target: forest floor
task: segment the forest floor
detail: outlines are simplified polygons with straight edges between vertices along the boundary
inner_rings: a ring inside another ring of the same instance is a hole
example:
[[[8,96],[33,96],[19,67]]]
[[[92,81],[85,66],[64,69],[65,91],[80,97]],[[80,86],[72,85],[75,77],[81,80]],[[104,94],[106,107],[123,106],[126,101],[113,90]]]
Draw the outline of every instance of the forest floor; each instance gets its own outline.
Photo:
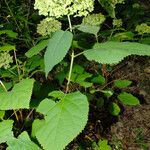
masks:
[[[125,89],[126,92],[129,92],[138,97],[141,103],[139,106],[122,106],[122,111],[119,117],[114,117],[109,114],[106,109],[100,108],[93,104],[91,104],[90,109],[89,121],[85,129],[80,136],[71,143],[67,150],[73,150],[78,149],[79,145],[81,145],[87,150],[92,150],[91,146],[90,146],[93,141],[97,141],[102,138],[107,139],[114,150],[150,150],[150,59],[146,57],[133,57],[126,60],[122,62],[122,63],[115,67],[115,71],[113,71],[112,77],[114,80],[123,77],[128,80],[133,81],[133,85]]]

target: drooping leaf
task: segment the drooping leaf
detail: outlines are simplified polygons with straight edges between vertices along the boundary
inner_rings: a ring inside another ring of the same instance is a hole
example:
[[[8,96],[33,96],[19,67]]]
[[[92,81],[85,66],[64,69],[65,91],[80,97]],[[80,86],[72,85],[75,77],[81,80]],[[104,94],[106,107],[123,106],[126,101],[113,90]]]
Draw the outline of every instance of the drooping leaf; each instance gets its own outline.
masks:
[[[7,51],[16,50],[16,47],[13,45],[5,45],[0,47],[0,51]]]
[[[139,105],[140,103],[138,99],[139,98],[137,98],[131,94],[129,93],[124,92],[120,94],[119,93],[118,98],[123,104],[127,105],[136,106],[134,105]]]
[[[20,150],[18,149],[27,150],[41,150],[41,148],[33,142],[31,141],[29,137],[27,131],[26,133],[25,131],[20,134],[22,135],[19,135],[18,139],[15,138],[10,140],[7,142],[8,146],[7,150]]]
[[[45,68],[46,77],[48,75],[49,71],[51,71],[53,67],[61,61],[62,61],[65,56],[67,53],[71,45],[72,41],[73,35],[72,33],[68,31],[64,31],[60,30],[61,31],[57,31],[52,37],[49,41],[47,49],[44,56]]]
[[[0,122],[0,143],[2,143],[6,142],[11,139],[13,139],[13,131],[12,133],[13,121],[11,120],[2,120],[4,121]]]
[[[66,94],[63,98],[52,107],[50,107],[45,116],[45,121],[41,120],[42,122],[40,127],[40,125],[39,120],[34,123],[33,124],[34,129],[34,133],[37,139],[42,146],[45,150],[63,150],[67,144],[73,140],[84,128],[87,122],[88,116],[88,102],[86,96],[80,93],[81,92],[76,92],[74,93]],[[47,106],[43,105],[43,100],[41,103],[47,110]],[[38,126],[37,130],[35,132],[36,125]]]
[[[5,34],[6,34],[10,37],[15,38],[17,38],[18,34],[17,33],[12,31],[13,30],[0,30],[0,35]]]
[[[28,110],[29,106],[30,100],[32,92],[33,84],[34,80],[32,79],[25,79],[16,84],[12,90],[13,91],[0,93],[0,110],[7,110],[14,109],[27,108]]]
[[[115,82],[114,80],[114,85],[119,88],[124,88],[132,84],[132,81],[126,80],[116,80]]]
[[[88,60],[94,60],[100,63],[105,64],[114,64],[118,63],[126,57],[130,55],[150,56],[150,46],[138,43],[130,42],[114,42],[110,41],[112,42],[98,43],[94,45],[93,49],[92,49],[84,51],[84,54]]]
[[[43,51],[44,47],[45,49],[48,44],[49,40],[43,40],[40,42],[29,50],[30,51],[28,51],[24,54],[29,58],[30,58],[35,55],[37,55],[42,49]]]
[[[119,106],[115,103],[114,102],[110,104],[108,108],[108,109],[111,115],[112,114],[114,116],[118,116],[121,110]]]

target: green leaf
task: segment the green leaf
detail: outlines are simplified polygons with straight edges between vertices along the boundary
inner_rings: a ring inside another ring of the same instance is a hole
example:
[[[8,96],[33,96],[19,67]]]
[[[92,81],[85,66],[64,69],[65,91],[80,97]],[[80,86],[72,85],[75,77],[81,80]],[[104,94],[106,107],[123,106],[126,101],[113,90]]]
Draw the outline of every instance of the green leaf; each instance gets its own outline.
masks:
[[[101,75],[99,75],[97,76],[93,78],[92,78],[91,82],[94,83],[101,84],[99,85],[104,85],[106,81],[106,79]]]
[[[95,44],[93,48],[93,49],[88,50],[84,51],[84,54],[88,60],[94,60],[100,63],[105,64],[114,64],[118,63],[126,57],[130,55],[150,56],[150,46],[138,43],[130,42],[114,42],[110,41],[112,42],[99,43]]]
[[[0,143],[3,143],[8,141],[9,140],[13,138],[13,131],[12,133],[13,121],[11,120],[2,120],[4,121],[0,122]]]
[[[53,97],[57,99],[57,98],[60,99],[64,97],[66,95],[61,91],[53,91],[51,92],[47,95]]]
[[[116,80],[115,82],[114,80],[114,85],[119,88],[124,88],[132,84],[132,81],[126,80]]]
[[[115,103],[114,102],[110,104],[108,108],[108,109],[111,115],[112,114],[114,116],[118,116],[121,110],[119,106]]]
[[[13,45],[5,45],[0,47],[0,51],[7,51],[16,50],[16,47]]]
[[[67,144],[71,142],[84,128],[87,122],[88,118],[88,113],[89,109],[88,102],[86,96],[80,93],[80,92],[76,92],[74,93],[66,94],[63,98],[52,107],[51,106],[53,105],[49,104],[51,105],[45,116],[45,121],[41,120],[42,122],[40,126],[39,120],[33,123],[34,131],[36,137],[39,142],[45,150],[63,150]],[[43,108],[42,111],[45,107],[47,110],[47,106],[43,104],[45,102],[42,102]],[[36,124],[39,127],[37,128],[36,128]],[[35,128],[38,130],[35,131]]]
[[[138,99],[136,97],[129,93],[124,92],[120,94],[119,93],[118,98],[123,104],[127,105],[136,106],[134,105],[139,105],[140,103]]]
[[[5,34],[6,34],[10,37],[15,38],[17,38],[18,34],[17,33],[12,31],[13,30],[1,30],[0,33],[0,35]]]
[[[13,91],[0,93],[0,110],[7,110],[14,109],[27,108],[28,110],[29,106],[30,100],[32,92],[33,84],[34,80],[32,79],[25,79],[16,84],[12,90]]]
[[[67,53],[71,45],[73,37],[73,34],[72,33],[68,31],[64,31],[60,30],[60,31],[54,33],[54,34],[50,40],[49,39],[49,43],[46,51],[44,56],[45,68],[46,78],[49,72],[50,71],[51,71],[53,67],[61,61],[62,61],[65,56]]]
[[[3,118],[5,115],[5,111],[1,111],[0,109],[0,119],[4,119]]]
[[[31,141],[29,137],[27,131],[26,133],[25,131],[20,134],[22,135],[19,135],[18,139],[14,138],[15,139],[10,140],[7,142],[8,146],[7,150],[20,150],[18,149],[27,150],[40,150],[42,149],[38,147],[35,143]]]
[[[78,31],[79,30],[83,32],[92,34],[97,35],[98,31],[99,33],[100,27],[101,26],[96,26],[86,25],[82,25],[82,24],[78,27]]]
[[[41,113],[45,115],[46,115],[51,108],[55,106],[55,102],[52,100],[48,99],[44,99],[40,104],[36,110],[36,111]]]
[[[43,40],[41,41],[36,45],[33,47],[27,52],[24,54],[29,58],[30,58],[35,55],[36,55],[42,50],[47,47],[49,40]]]
[[[99,150],[112,150],[112,149],[108,144],[108,140],[101,140],[98,142],[99,148]]]

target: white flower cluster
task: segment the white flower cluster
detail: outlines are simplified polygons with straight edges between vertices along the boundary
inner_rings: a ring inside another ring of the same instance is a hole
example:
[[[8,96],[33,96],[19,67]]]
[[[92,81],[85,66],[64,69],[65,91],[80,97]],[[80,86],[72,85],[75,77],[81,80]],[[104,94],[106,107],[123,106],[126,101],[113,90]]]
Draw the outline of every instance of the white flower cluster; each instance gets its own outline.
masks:
[[[58,18],[63,16],[66,15],[74,15],[75,17],[78,16],[85,16],[89,14],[89,12],[92,12],[94,8],[94,0],[35,0],[34,8],[39,10],[39,14],[42,15],[52,17]]]
[[[37,29],[37,33],[41,34],[43,36],[51,35],[51,33],[55,32],[61,29],[61,23],[59,21],[52,18],[47,18],[43,20],[39,23],[41,24],[38,24]]]
[[[0,55],[0,68],[2,68],[6,69],[10,68],[10,63],[14,62],[13,61],[13,60],[9,53],[5,52],[1,52]]]

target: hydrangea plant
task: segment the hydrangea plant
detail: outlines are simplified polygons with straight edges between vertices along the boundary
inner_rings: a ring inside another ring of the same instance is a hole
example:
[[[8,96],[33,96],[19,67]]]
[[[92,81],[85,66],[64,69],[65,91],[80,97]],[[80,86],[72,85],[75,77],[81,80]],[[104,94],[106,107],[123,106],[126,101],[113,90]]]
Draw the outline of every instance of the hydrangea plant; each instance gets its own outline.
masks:
[[[37,29],[37,33],[41,34],[42,36],[46,36],[52,34],[50,33],[55,32],[61,29],[61,22],[59,22],[59,21],[52,18],[47,18],[43,19],[40,23],[39,25],[38,23]]]
[[[43,0],[45,1],[39,0],[35,0],[35,3],[34,8],[39,10],[39,14],[41,15],[53,17],[59,18],[65,15],[83,16],[89,15],[87,14],[92,11],[93,11],[94,7],[94,0],[63,0]]]
[[[13,60],[9,53],[5,52],[1,52],[3,53],[0,53],[0,68],[2,68],[6,69],[10,68],[10,63],[14,62],[13,61]]]
[[[150,32],[150,25],[149,27],[146,23],[142,23],[142,24],[136,26],[135,32],[136,31],[140,34],[145,34],[145,33],[149,34]]]
[[[94,26],[98,26],[102,24],[105,20],[105,16],[101,13],[97,14],[95,14],[89,15],[83,18],[82,23],[82,24]]]

